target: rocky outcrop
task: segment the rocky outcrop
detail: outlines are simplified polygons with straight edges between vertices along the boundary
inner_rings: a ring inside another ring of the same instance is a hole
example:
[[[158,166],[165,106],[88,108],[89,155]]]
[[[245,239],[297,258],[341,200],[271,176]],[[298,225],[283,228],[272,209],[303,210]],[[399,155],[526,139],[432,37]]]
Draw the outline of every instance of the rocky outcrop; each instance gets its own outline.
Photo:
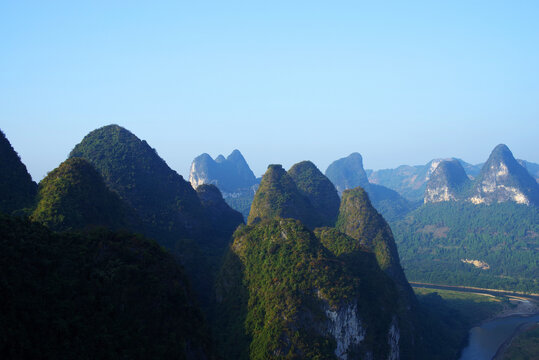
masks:
[[[240,151],[236,149],[225,159],[223,155],[219,155],[215,160],[209,155],[205,153],[195,158],[192,163],[190,171],[189,180],[195,190],[200,184],[212,184],[217,186],[223,193],[234,193],[241,189],[249,188],[256,184],[256,178]]]
[[[424,203],[429,203],[447,201],[453,201],[460,200],[470,181],[464,169],[459,161],[455,160],[445,160],[440,162],[430,176],[425,191]]]
[[[514,158],[512,153],[506,145],[501,144],[495,147],[486,163],[484,165],[478,177],[474,183],[473,188],[468,200],[475,204],[489,204],[499,202],[513,201],[520,204],[531,205],[539,205],[539,185],[524,167]]]
[[[189,180],[194,189],[203,184],[210,184],[214,185],[220,190],[225,201],[234,209],[242,213],[243,217],[247,219],[250,209],[251,204],[259,182],[248,165],[245,159],[239,150],[234,150],[226,159],[222,154],[213,159],[209,155],[205,153],[195,158],[191,164]]]
[[[398,294],[394,283],[377,265],[374,254],[361,246],[358,241],[332,228],[318,228],[315,234],[295,219],[272,219],[241,227],[235,232],[233,245],[219,277],[218,292],[218,302],[223,305],[218,311],[223,314],[223,324],[215,330],[223,334],[241,334],[229,340],[223,335],[225,359],[239,358],[262,359],[302,358],[372,359],[399,359],[401,351],[401,328],[398,304]],[[242,342],[244,354],[232,353],[234,344],[240,337],[247,333]]]
[[[439,158],[432,160],[426,164],[413,166],[407,165],[402,165],[394,169],[383,169],[369,172],[369,182],[385,186],[396,191],[401,195],[410,201],[423,201],[427,184],[431,176],[441,162],[454,160],[460,162],[470,180],[478,176],[482,165],[472,165],[460,159],[454,158]]]
[[[361,321],[358,317],[357,305],[353,304],[350,304],[334,310],[328,307],[325,311],[328,321],[328,330],[335,340],[337,345],[336,344],[335,354],[338,359],[347,360],[348,358],[348,352],[353,348],[357,349],[363,340],[365,339],[366,331]]]

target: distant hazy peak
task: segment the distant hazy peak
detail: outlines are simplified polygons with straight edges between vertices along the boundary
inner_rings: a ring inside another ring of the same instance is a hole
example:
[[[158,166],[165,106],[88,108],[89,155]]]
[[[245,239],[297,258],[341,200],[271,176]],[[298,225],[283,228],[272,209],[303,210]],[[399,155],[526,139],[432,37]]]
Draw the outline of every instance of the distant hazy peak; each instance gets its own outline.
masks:
[[[362,156],[359,153],[355,152],[348,156],[337,160],[330,164],[325,172],[326,176],[330,179],[340,193],[341,193],[346,189],[350,189],[359,186],[366,186],[369,182],[368,178],[363,166]]]
[[[240,151],[236,149],[226,158],[222,155],[217,156],[214,161],[209,154],[205,153],[196,157],[191,164],[189,180],[194,189],[203,184],[215,184],[223,193],[233,193],[245,188],[248,188],[256,184],[256,178]]]

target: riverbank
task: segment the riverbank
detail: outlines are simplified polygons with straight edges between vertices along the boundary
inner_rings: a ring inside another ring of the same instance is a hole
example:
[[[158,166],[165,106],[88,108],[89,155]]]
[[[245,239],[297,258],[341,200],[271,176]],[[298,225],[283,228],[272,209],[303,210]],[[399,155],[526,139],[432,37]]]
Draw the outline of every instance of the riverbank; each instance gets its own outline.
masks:
[[[507,351],[508,351],[514,340],[520,335],[526,332],[539,327],[537,324],[531,323],[526,323],[528,324],[523,324],[518,327],[513,333],[498,349],[495,355],[492,360],[503,360]]]
[[[482,323],[501,318],[512,316],[522,316],[524,317],[538,315],[539,313],[539,305],[537,302],[525,299],[509,300],[513,303],[516,303],[516,307],[507,307],[500,312],[495,314],[489,318],[484,320]]]

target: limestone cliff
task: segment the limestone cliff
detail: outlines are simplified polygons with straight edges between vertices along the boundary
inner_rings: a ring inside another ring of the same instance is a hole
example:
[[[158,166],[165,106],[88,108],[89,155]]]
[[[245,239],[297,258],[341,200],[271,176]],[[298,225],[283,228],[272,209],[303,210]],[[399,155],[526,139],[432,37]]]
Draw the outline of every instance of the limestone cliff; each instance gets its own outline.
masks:
[[[468,177],[463,167],[459,161],[455,160],[444,160],[439,163],[435,170],[431,174],[426,186],[424,199],[424,203],[428,203],[446,201],[455,201],[461,199],[464,191],[466,191],[471,182]]]
[[[502,144],[495,147],[486,163],[484,165],[478,177],[474,183],[472,191],[468,200],[475,204],[479,204],[483,203],[488,204],[499,202],[512,201],[520,204],[531,205],[539,205],[539,185],[526,169],[520,165],[506,145]]]

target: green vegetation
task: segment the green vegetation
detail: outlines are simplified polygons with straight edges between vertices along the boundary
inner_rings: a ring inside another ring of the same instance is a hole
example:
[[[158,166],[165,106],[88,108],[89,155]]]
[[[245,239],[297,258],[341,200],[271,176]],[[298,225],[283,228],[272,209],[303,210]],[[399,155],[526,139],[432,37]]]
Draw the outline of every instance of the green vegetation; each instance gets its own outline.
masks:
[[[37,186],[33,181],[26,168],[2,131],[0,131],[0,213],[10,214],[16,211],[23,213],[28,213],[34,204]]]
[[[454,285],[458,285],[539,293],[539,208],[532,206],[520,205],[510,202],[487,205],[477,205],[461,202],[443,202],[445,203],[428,204],[415,211],[402,221],[392,224],[402,263],[408,278],[413,281]],[[480,260],[489,265],[482,268],[461,260]]]
[[[511,305],[506,297],[498,297],[487,295],[482,295],[473,293],[434,289],[420,288],[413,288],[419,300],[426,298],[435,294],[441,297],[449,307],[458,311],[462,316],[471,326],[476,325],[500,312],[505,308]]]
[[[221,339],[220,349],[226,359],[274,359],[289,358],[330,359],[335,358],[335,341],[327,329],[328,323],[326,310],[338,311],[347,306],[357,306],[367,329],[366,339],[359,348],[352,349],[358,354],[373,350],[376,358],[387,357],[388,344],[378,339],[386,337],[392,312],[395,308],[395,290],[392,282],[378,267],[373,254],[358,249],[356,241],[332,229],[320,229],[317,233],[322,241],[298,221],[290,219],[264,221],[238,229],[234,235],[234,242],[221,274],[217,292],[219,301],[216,332],[230,335]],[[338,257],[323,246],[322,242],[331,246],[335,238],[339,238],[340,253]]]
[[[512,341],[509,347],[506,351],[501,358],[501,360],[536,360],[539,353],[539,325],[536,325],[531,328],[523,332],[515,337]]]
[[[71,158],[62,163],[59,167],[49,173],[39,184],[37,207],[31,216],[32,220],[42,223],[54,230],[75,230],[101,226],[113,229],[130,229],[134,230],[141,227],[136,220],[136,214],[120,199],[118,195],[107,188],[101,176],[88,161],[78,158]]]
[[[253,201],[247,223],[252,224],[266,219],[283,218],[292,218],[300,220],[309,228],[313,229],[323,222],[323,221],[309,200],[301,194],[294,181],[280,165],[270,165],[267,170],[262,179]]]
[[[0,308],[0,351],[4,359],[126,359],[203,358],[209,355],[209,344],[201,314],[196,305],[182,270],[175,260],[154,242],[137,235],[99,230],[84,233],[54,233],[41,225],[21,219],[0,216],[0,294]]]
[[[211,300],[213,279],[235,228],[242,222],[241,217],[227,206],[219,193],[201,190],[200,195],[181,176],[171,169],[145,141],[139,139],[129,131],[117,125],[110,125],[91,132],[71,152],[70,157],[77,157],[86,159],[96,168],[103,177],[107,186],[118,194],[129,205],[134,209],[141,220],[146,235],[154,239],[161,245],[170,250],[182,263],[204,308],[208,307]]]
[[[334,186],[328,178],[322,174],[318,168],[311,161],[304,161],[294,165],[289,169],[288,174],[293,180],[301,194],[308,199],[320,216],[321,220],[319,226],[334,226],[337,219],[340,203],[340,199]]]
[[[178,239],[198,238],[204,235],[209,227],[204,211],[195,191],[181,176],[171,169],[145,141],[139,139],[129,131],[116,125],[111,125],[92,131],[71,152],[70,157],[79,157],[88,160],[102,175],[108,187],[117,192],[121,198],[135,209],[143,222],[148,235],[156,240],[161,244],[169,248],[174,248]]]
[[[400,284],[406,282],[399,263],[399,256],[389,227],[382,216],[375,210],[371,204],[368,196],[364,189],[357,187],[357,188],[343,191],[339,215],[336,226],[337,229],[357,240],[363,245],[375,253],[378,262],[381,268],[391,274],[394,279],[399,279]]]
[[[486,296],[470,293],[442,290],[414,288],[415,293],[419,302],[421,331],[423,338],[422,350],[427,354],[429,359],[450,360],[457,359],[461,349],[465,346],[470,328],[487,319],[511,304],[504,298]]]
[[[225,199],[226,203],[232,208],[238,211],[242,214],[244,221],[247,221],[255,194],[255,190],[250,188],[250,189],[245,190],[238,193],[234,194],[234,196],[228,195]]]

